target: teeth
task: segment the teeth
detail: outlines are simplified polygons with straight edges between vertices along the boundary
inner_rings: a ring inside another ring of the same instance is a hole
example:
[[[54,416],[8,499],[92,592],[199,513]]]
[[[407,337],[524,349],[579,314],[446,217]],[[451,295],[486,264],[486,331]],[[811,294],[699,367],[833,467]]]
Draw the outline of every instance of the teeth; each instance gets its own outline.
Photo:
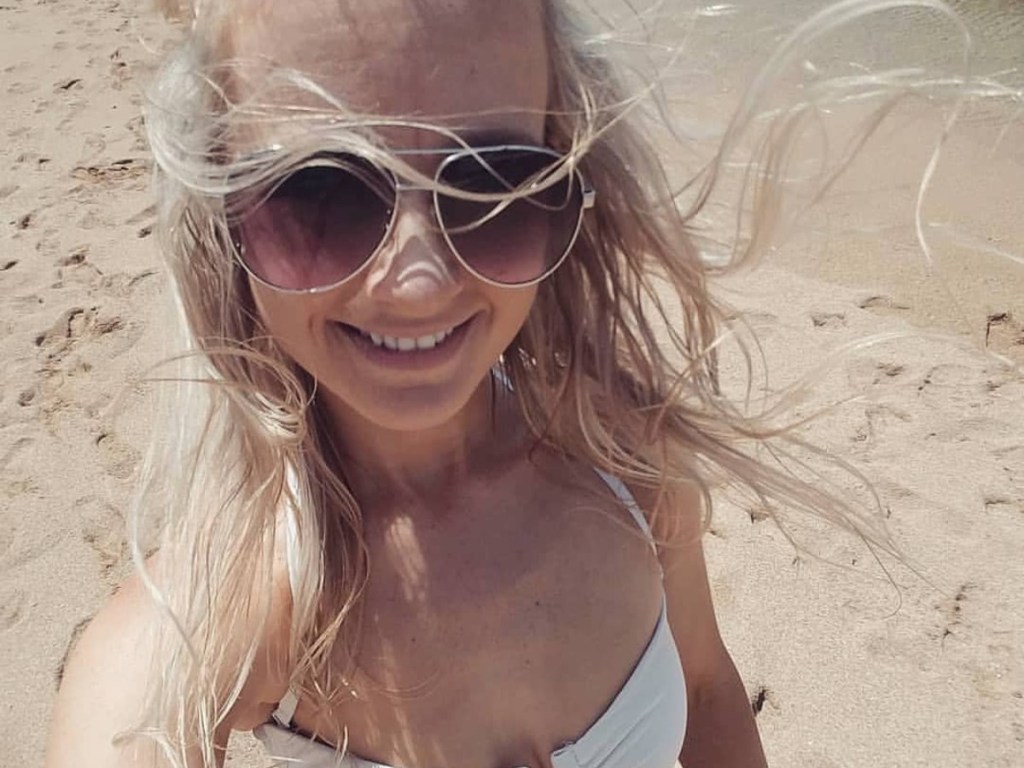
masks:
[[[434,348],[448,338],[453,333],[454,327],[436,334],[427,335],[416,338],[409,338],[385,336],[374,333],[361,332],[363,336],[369,339],[376,346],[386,348],[393,351],[405,352],[415,350],[428,350]]]
[[[415,341],[415,347],[418,349],[431,349],[435,347],[437,343],[436,337],[432,335],[417,338]]]

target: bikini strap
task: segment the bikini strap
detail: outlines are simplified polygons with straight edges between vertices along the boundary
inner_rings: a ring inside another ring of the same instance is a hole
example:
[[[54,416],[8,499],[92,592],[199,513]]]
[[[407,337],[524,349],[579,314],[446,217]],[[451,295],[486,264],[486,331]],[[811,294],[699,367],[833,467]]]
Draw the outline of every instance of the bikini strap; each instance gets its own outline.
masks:
[[[640,529],[644,534],[648,541],[659,567],[661,573],[661,566],[656,544],[652,530],[648,521],[636,501],[634,496],[620,478],[610,474],[599,468],[594,467],[594,471],[605,483],[629,512]]]
[[[297,593],[298,579],[298,529],[295,511],[289,508],[284,511],[285,517],[285,548],[286,562],[290,591],[293,596]]]
[[[284,530],[286,563],[290,590],[292,595],[296,595],[298,580],[298,524],[295,510],[290,504],[282,511],[285,517]],[[274,722],[283,728],[290,729],[298,701],[298,696],[290,687],[278,704],[271,716]],[[298,497],[298,483],[294,472],[290,467],[287,471],[287,481],[294,497]]]
[[[281,727],[290,730],[292,722],[298,702],[298,696],[289,688],[270,717]]]

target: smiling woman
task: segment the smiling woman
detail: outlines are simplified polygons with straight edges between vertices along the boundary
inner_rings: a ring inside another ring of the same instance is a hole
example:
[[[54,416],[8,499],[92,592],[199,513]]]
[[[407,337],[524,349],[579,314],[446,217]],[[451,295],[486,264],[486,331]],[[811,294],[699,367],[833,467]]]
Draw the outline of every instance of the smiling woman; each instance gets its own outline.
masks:
[[[196,4],[191,33],[157,78],[147,123],[157,166],[161,231],[188,352],[170,410],[171,426],[156,440],[138,510],[160,517],[158,553],[146,561],[142,539],[134,547],[139,570],[87,630],[67,670],[54,721],[48,768],[171,765],[181,768],[220,766],[231,730],[254,730],[275,759],[316,767],[606,768],[765,764],[746,693],[718,632],[700,543],[713,483],[744,487],[761,500],[814,512],[891,552],[884,529],[828,493],[758,459],[755,446],[779,435],[775,426],[745,417],[721,392],[715,351],[725,315],[706,290],[709,267],[693,243],[692,216],[678,211],[664,169],[644,133],[637,104],[571,9],[558,0],[488,3],[471,0],[296,0],[286,3],[229,0]],[[781,138],[768,154],[762,191],[771,191],[773,158],[787,153]],[[758,224],[771,229],[769,193]]]

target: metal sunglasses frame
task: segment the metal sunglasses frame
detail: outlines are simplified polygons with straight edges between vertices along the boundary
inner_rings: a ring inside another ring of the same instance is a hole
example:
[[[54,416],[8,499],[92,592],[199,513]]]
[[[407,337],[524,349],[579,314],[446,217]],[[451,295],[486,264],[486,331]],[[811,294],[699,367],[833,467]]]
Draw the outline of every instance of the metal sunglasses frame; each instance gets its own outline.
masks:
[[[318,159],[354,157],[371,164],[395,189],[395,197],[386,226],[377,245],[351,273],[330,284],[305,288],[288,288],[276,285],[259,276],[245,261],[243,244],[233,239],[236,260],[249,275],[260,284],[281,293],[306,295],[323,293],[337,288],[360,275],[374,260],[386,245],[393,232],[399,213],[399,194],[404,191],[425,191],[431,188],[404,183],[391,170],[377,165],[357,153],[325,151],[315,153],[291,167],[287,173],[283,174],[277,184],[281,184],[293,173],[309,166]],[[571,235],[563,252],[555,262],[538,277],[519,283],[506,283],[490,279],[473,268],[458,251],[441,219],[439,198],[442,193],[436,188],[432,189],[433,216],[449,250],[463,268],[482,282],[500,288],[522,288],[534,286],[553,274],[562,264],[571,252],[581,231],[585,212],[595,206],[596,192],[589,184],[575,164],[569,171],[572,183],[579,185],[582,200]],[[524,151],[547,155],[557,162],[564,160],[566,156],[548,147],[520,144],[502,144],[465,148],[414,150],[393,150],[394,154],[401,156],[445,156],[434,173],[434,181],[439,184],[445,168],[455,161],[479,154],[498,151]],[[280,145],[272,145],[250,157],[279,152],[285,148]]]

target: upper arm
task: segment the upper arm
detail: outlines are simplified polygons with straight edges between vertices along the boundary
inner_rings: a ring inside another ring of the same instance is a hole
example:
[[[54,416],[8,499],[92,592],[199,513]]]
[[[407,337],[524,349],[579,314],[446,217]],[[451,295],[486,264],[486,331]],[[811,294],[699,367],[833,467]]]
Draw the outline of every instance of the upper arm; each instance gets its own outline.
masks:
[[[659,529],[659,558],[663,568],[668,620],[685,670],[690,698],[702,689],[734,678],[735,672],[731,659],[723,643],[715,614],[702,543],[701,497],[695,489],[676,493]]]
[[[66,664],[51,721],[45,768],[163,768],[168,763],[160,758],[153,740],[144,736],[115,747],[113,740],[119,734],[139,726],[154,668],[159,626],[164,618],[137,575],[133,575],[95,616],[78,641]],[[268,619],[261,628],[241,633],[239,655],[247,638],[259,637],[254,662],[239,697],[218,727],[215,737],[216,764],[221,765],[231,729],[251,729],[265,720],[287,686],[287,665],[283,663],[290,617],[290,593],[276,568]],[[188,768],[204,765],[197,750],[188,756]],[[224,672],[232,674],[237,667]]]
[[[159,611],[137,577],[130,577],[94,618],[79,639],[66,665],[52,718],[45,764],[46,768],[149,768],[161,765],[154,742],[147,738],[133,739],[122,746],[114,746],[114,737],[138,726],[146,698],[160,617]]]
[[[659,548],[659,555],[663,565],[668,618],[685,674],[688,705],[688,724],[680,760],[686,766],[767,766],[751,708],[743,683],[721,638],[716,619],[702,546],[702,525],[698,495],[694,492],[688,497],[677,498],[672,513],[678,516],[678,524]]]

